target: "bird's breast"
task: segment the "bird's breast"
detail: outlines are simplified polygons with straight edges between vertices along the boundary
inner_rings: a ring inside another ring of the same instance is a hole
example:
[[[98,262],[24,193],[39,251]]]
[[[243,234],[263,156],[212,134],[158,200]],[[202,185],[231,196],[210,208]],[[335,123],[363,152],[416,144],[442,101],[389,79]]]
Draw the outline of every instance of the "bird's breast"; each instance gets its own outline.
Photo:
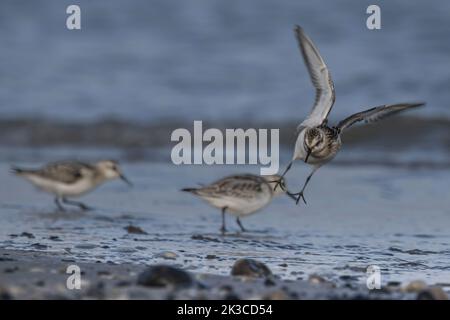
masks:
[[[341,140],[339,135],[335,135],[331,130],[325,132],[325,137],[322,143],[312,150],[311,154],[309,155],[307,163],[311,165],[315,165],[322,164],[331,160],[335,157],[341,146]],[[308,151],[306,150],[304,141],[306,129],[303,129],[298,135],[295,147],[294,156],[294,160],[300,160],[304,161],[308,155]]]

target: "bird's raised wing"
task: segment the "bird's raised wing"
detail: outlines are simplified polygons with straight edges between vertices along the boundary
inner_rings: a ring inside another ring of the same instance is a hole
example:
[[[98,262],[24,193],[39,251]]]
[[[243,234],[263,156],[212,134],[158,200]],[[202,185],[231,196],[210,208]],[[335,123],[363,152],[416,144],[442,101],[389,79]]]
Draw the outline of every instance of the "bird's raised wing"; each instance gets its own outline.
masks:
[[[339,122],[337,126],[338,130],[342,131],[357,122],[363,121],[367,123],[375,122],[384,118],[395,114],[408,109],[422,106],[426,103],[401,103],[399,104],[384,105],[376,107],[354,114]]]
[[[327,67],[314,44],[308,36],[304,32],[300,26],[296,26],[295,32],[300,48],[303,57],[311,78],[313,84],[316,90],[316,93],[314,105],[310,114],[298,127],[313,127],[322,125],[327,118],[335,101],[335,94],[334,85]]]

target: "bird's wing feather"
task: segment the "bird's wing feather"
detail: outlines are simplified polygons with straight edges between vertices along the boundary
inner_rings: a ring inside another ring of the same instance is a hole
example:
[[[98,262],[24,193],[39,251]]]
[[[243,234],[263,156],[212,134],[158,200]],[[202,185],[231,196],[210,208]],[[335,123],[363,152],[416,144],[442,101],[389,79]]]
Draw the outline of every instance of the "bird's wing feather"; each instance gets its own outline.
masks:
[[[218,197],[229,196],[245,197],[246,193],[250,197],[254,195],[254,192],[262,192],[261,185],[265,184],[264,179],[258,176],[252,175],[237,175],[226,177],[215,182],[210,185],[197,189],[197,195],[204,195],[210,197],[214,197],[216,194]]]
[[[295,31],[296,37],[298,41],[303,58],[309,72],[310,77],[316,91],[315,100],[314,105],[310,114],[298,127],[313,127],[321,125],[327,118],[335,101],[335,94],[334,85],[329,71],[318,50],[312,41],[304,32],[300,26],[296,26]]]
[[[372,123],[405,110],[408,109],[418,107],[424,105],[424,103],[402,103],[398,104],[384,105],[376,107],[354,114],[339,122],[337,128],[342,131],[357,122],[363,121],[366,123]]]
[[[91,165],[79,162],[68,161],[66,162],[57,162],[49,164],[40,170],[36,172],[39,176],[57,181],[68,184],[73,183],[79,180],[87,170],[92,170],[94,169]]]

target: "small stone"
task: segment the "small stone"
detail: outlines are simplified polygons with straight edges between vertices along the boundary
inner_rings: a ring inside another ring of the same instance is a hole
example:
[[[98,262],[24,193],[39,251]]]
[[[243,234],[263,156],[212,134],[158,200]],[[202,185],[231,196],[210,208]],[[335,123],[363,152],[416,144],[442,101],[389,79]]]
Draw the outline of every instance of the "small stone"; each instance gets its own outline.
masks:
[[[275,291],[270,293],[263,296],[262,299],[265,300],[288,300],[291,298],[282,290],[277,290]]]
[[[131,225],[128,226],[124,228],[129,234],[139,234],[144,235],[149,234],[143,230],[139,227]]]
[[[156,258],[161,258],[169,260],[174,260],[179,256],[176,253],[168,251],[164,251],[155,255]]]
[[[43,280],[39,280],[35,282],[35,285],[39,287],[44,287],[45,285],[45,281]]]
[[[164,287],[171,286],[179,288],[182,287],[189,287],[193,285],[194,281],[190,274],[184,271],[171,266],[165,265],[157,265],[149,267],[138,275],[137,284],[150,287]]]
[[[17,266],[13,266],[15,267],[8,267],[4,269],[4,273],[13,273],[19,270],[19,267]]]
[[[430,287],[425,289],[419,292],[417,296],[417,300],[449,300],[449,298],[447,294],[441,287],[437,286],[432,286]]]
[[[34,243],[29,246],[35,249],[42,250],[46,250],[48,247],[49,246],[38,243]]]
[[[105,283],[101,281],[98,282],[89,286],[87,293],[88,296],[96,298],[101,299],[105,298],[106,293],[105,292]]]
[[[328,281],[324,278],[316,274],[313,274],[308,277],[308,281],[313,284],[318,284],[327,282]]]
[[[191,239],[196,240],[210,241],[215,242],[220,242],[220,240],[215,238],[204,236],[199,234],[195,234],[191,236]]]
[[[12,300],[13,298],[10,292],[5,288],[0,286],[0,300]]]
[[[239,298],[236,293],[235,293],[233,288],[231,285],[225,284],[226,285],[221,285],[219,288],[220,296],[221,294],[222,299],[227,300],[234,300],[239,299]]]
[[[286,263],[281,263],[283,264],[279,264],[279,266],[284,268],[288,267],[288,264]]]
[[[308,281],[312,284],[325,284],[331,287],[335,287],[336,285],[332,282],[316,274],[313,274],[308,277]]]
[[[347,282],[356,281],[358,280],[358,277],[357,276],[349,275],[341,275],[339,278],[339,279]]]
[[[225,294],[223,298],[225,300],[239,300],[242,298],[239,295],[234,292],[230,292],[226,294]]]
[[[10,261],[8,262],[12,261],[15,261],[15,259],[10,258],[0,257],[0,261]]]
[[[410,293],[415,292],[419,292],[424,290],[428,287],[426,283],[424,281],[420,280],[416,280],[411,282],[404,288],[404,291]]]
[[[97,273],[97,275],[102,276],[110,276],[111,274],[109,271],[105,270],[99,270]]]
[[[23,233],[19,236],[21,237],[25,237],[30,239],[34,239],[36,237],[31,233],[25,232],[21,232]]]
[[[216,255],[210,254],[206,256],[206,260],[207,259],[211,260],[209,259],[215,259],[218,257]]]
[[[130,286],[132,283],[129,281],[125,280],[121,280],[117,282],[116,285],[118,287],[123,287]]]
[[[401,286],[401,282],[397,281],[389,281],[387,284],[387,286],[393,287],[397,287]]]
[[[264,280],[264,285],[267,286],[274,286],[276,283],[273,278],[274,277],[267,277],[265,281]]]
[[[272,275],[271,270],[263,263],[259,261],[251,259],[238,259],[234,264],[231,271],[231,275],[236,276],[259,277],[266,277]]]

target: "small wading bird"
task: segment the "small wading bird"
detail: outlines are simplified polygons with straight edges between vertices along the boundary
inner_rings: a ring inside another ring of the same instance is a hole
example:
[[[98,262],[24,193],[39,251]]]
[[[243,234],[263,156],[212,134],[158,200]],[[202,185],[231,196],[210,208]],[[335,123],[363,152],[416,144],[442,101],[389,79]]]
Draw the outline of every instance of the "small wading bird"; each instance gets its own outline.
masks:
[[[407,109],[418,107],[424,105],[424,103],[403,103],[379,106],[354,114],[338,123],[334,128],[327,125],[327,119],[330,112],[335,101],[335,91],[333,82],[331,78],[330,73],[319,52],[309,37],[306,35],[301,27],[296,26],[295,32],[303,58],[316,91],[315,103],[310,114],[297,128],[298,135],[292,160],[288,165],[281,177],[284,177],[291,167],[295,160],[303,160],[304,162],[313,166],[312,170],[299,193],[289,193],[296,198],[296,203],[301,199],[306,203],[304,196],[304,191],[307,185],[315,171],[328,162],[333,159],[341,147],[341,135],[343,131],[355,123],[362,121],[366,123],[374,122]],[[283,189],[283,185],[276,184],[275,189],[279,186]]]
[[[295,200],[296,198],[285,191],[285,186],[284,179],[277,175],[260,176],[249,174],[242,174],[225,177],[209,185],[198,188],[185,188],[180,191],[189,192],[199,197],[207,202],[214,207],[222,210],[222,225],[220,229],[222,233],[226,233],[225,220],[225,213],[228,212],[236,217],[236,221],[243,232],[246,231],[241,222],[239,217],[244,217],[256,212],[269,204],[274,196],[281,194],[286,194]],[[282,187],[278,191],[274,190],[275,183],[280,183]]]
[[[131,186],[131,182],[123,175],[117,163],[110,160],[104,160],[93,164],[84,163],[75,161],[66,161],[51,163],[39,169],[25,169],[14,167],[11,170],[17,175],[25,178],[38,188],[47,192],[55,195],[55,202],[59,210],[66,211],[60,201],[66,204],[78,206],[81,210],[88,210],[91,208],[80,202],[73,201],[66,199],[69,197],[78,197],[92,190],[104,182],[117,178],[121,179]]]

